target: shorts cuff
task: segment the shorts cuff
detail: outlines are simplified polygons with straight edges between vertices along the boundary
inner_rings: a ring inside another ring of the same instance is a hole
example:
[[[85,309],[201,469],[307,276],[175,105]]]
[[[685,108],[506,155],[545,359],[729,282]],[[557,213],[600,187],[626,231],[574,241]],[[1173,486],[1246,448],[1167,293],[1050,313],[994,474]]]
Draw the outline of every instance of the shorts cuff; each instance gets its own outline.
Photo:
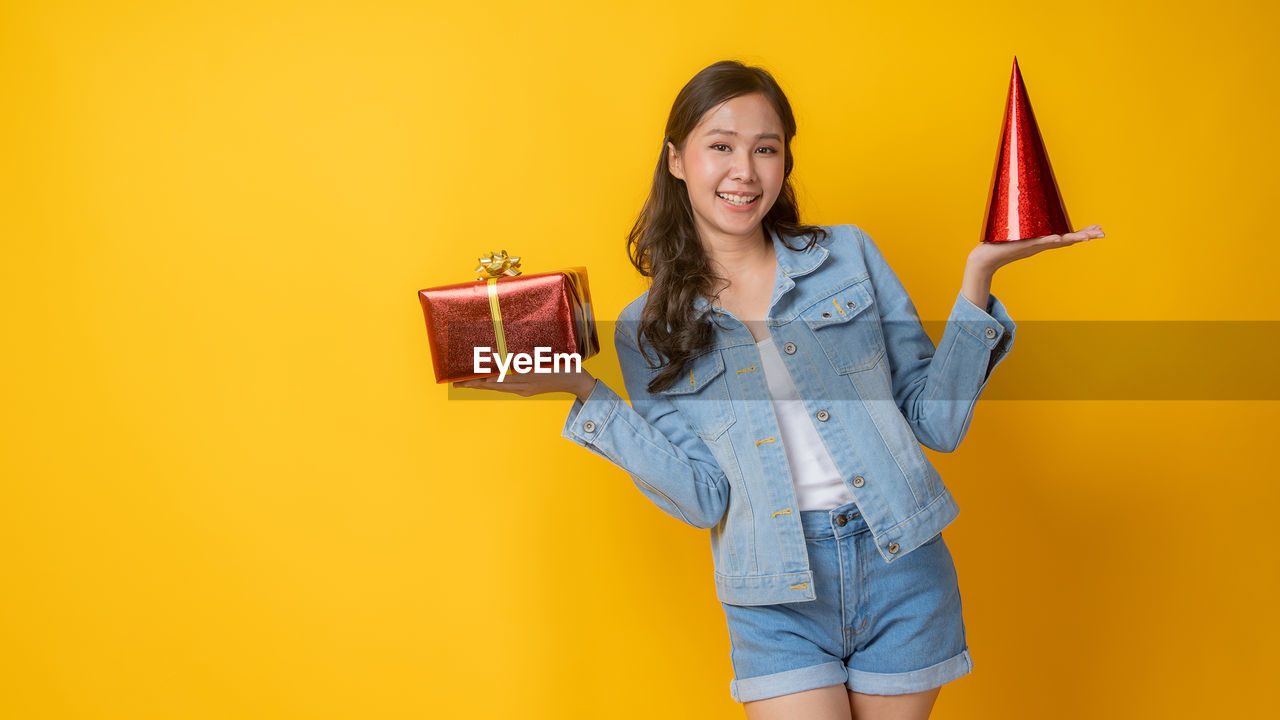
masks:
[[[949,659],[929,667],[904,673],[873,673],[849,668],[846,687],[855,692],[878,695],[893,695],[919,692],[939,687],[970,672],[974,665],[968,648]]]
[[[829,686],[845,684],[848,678],[847,668],[839,661],[832,661],[824,664],[785,671],[763,676],[731,680],[730,685],[730,693],[735,701],[742,703],[770,698],[787,694]]]

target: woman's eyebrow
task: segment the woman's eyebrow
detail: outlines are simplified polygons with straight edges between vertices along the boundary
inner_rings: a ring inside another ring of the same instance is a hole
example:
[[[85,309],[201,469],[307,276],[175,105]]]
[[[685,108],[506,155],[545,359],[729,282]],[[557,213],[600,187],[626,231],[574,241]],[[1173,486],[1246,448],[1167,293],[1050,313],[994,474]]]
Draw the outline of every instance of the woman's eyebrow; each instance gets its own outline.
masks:
[[[721,134],[733,136],[737,136],[740,134],[735,131],[715,128],[707,131],[706,135]],[[763,139],[769,139],[780,140],[782,139],[780,135],[773,133],[762,133],[756,136],[756,140]]]

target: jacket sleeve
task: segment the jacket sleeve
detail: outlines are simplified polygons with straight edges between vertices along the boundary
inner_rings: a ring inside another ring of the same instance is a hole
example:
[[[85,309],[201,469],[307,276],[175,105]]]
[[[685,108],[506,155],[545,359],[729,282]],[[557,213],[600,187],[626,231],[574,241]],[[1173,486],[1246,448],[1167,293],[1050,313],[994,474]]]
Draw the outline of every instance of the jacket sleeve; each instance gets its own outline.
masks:
[[[728,479],[704,442],[696,435],[668,397],[647,392],[647,383],[652,374],[634,342],[622,329],[625,325],[620,322],[615,326],[614,340],[631,406],[612,389],[599,379],[585,403],[576,397],[562,429],[562,436],[605,458],[628,473],[640,491],[665,512],[695,527],[710,528],[719,523],[727,508],[729,491]]]
[[[967,432],[976,402],[995,368],[1011,350],[1017,327],[995,295],[989,295],[985,308],[979,308],[959,292],[937,348],[924,330],[908,293],[869,235],[859,228],[857,232],[879,307],[895,402],[909,423],[921,444],[939,452],[953,452]]]

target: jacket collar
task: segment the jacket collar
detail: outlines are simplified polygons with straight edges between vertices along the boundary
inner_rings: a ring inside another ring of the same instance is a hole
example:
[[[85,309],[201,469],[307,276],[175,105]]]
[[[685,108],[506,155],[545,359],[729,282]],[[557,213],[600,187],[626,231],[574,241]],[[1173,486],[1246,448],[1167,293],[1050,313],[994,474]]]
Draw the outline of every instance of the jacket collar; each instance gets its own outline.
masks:
[[[797,251],[784,246],[780,234],[774,230],[769,230],[777,261],[774,288],[774,295],[770,303],[771,308],[780,296],[794,287],[795,283],[792,279],[810,273],[820,266],[831,252],[821,244],[815,243],[806,251]],[[694,301],[694,314],[699,314],[711,303],[699,294]],[[809,241],[805,237],[787,236],[793,247],[801,247]]]

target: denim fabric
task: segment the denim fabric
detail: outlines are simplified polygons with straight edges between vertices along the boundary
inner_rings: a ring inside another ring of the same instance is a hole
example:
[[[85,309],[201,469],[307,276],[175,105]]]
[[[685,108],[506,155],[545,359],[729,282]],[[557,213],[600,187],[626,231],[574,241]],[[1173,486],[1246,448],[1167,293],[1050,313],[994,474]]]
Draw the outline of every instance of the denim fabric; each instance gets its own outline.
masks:
[[[799,253],[809,238],[771,237],[777,258],[777,273],[766,324],[827,449],[842,474],[870,531],[869,545],[886,564],[899,561],[939,533],[959,514],[957,503],[920,447],[953,452],[967,432],[976,402],[996,366],[1010,351],[1016,326],[994,294],[983,310],[958,293],[937,347],[925,333],[911,298],[870,237],[855,225],[835,225],[828,238]],[[814,581],[793,485],[755,339],[737,317],[699,297],[694,302],[695,311],[709,314],[715,332],[712,346],[689,361],[680,380],[663,392],[647,392],[658,354],[636,333],[648,291],[622,309],[613,337],[630,404],[599,380],[585,403],[575,397],[561,434],[627,471],[639,489],[663,511],[695,527],[710,529],[716,593],[721,603],[755,605],[815,600]]]
[[[970,672],[974,665],[967,644],[954,562],[940,534],[891,566],[881,561],[873,546],[873,539],[854,502],[826,511],[803,511],[800,516],[815,578],[816,600],[758,606],[723,604],[730,640],[730,653],[735,677],[730,683],[731,697],[741,703],[838,684],[860,693],[887,695],[914,693],[938,687]]]

